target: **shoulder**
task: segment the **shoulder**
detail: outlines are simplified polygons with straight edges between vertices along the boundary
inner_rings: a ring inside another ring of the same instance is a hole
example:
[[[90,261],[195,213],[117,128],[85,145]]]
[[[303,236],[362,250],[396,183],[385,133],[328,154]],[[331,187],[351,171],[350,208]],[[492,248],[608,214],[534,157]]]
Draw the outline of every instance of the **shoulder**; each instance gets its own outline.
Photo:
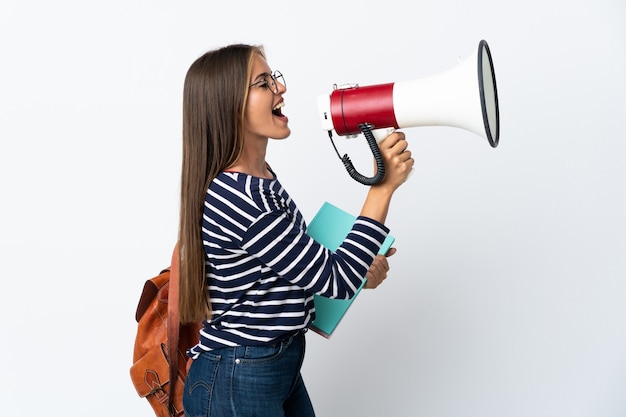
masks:
[[[246,174],[235,172],[221,172],[210,184],[205,199],[205,205],[213,206],[217,205],[227,211],[230,210],[243,211],[254,216],[258,216],[264,213],[282,210],[285,203],[287,193],[276,178],[269,179],[257,177]]]

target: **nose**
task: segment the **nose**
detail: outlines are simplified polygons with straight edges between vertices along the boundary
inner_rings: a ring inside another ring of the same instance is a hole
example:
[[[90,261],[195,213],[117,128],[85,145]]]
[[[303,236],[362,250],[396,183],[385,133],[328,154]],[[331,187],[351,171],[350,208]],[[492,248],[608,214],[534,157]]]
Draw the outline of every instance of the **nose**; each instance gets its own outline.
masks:
[[[287,90],[286,85],[282,84],[277,79],[275,82],[277,90],[277,94],[282,94],[286,92]]]

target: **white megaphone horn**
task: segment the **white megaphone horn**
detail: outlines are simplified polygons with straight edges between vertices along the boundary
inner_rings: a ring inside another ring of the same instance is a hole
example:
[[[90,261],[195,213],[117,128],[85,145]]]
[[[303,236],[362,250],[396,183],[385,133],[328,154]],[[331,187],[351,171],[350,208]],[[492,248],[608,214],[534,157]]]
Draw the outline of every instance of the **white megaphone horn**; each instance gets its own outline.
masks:
[[[363,132],[376,159],[377,171],[374,177],[364,177],[355,170],[347,155],[340,157],[350,175],[357,181],[367,185],[374,185],[384,178],[384,166],[377,143],[386,137],[393,129],[424,126],[447,126],[461,128],[472,132],[486,139],[493,149],[499,144],[499,109],[495,74],[492,58],[487,42],[481,39],[476,51],[469,57],[453,68],[437,75],[415,80],[367,86],[352,85],[339,88],[335,85],[333,92],[329,95],[319,96],[317,100],[318,110],[324,130],[328,131],[331,141],[333,129],[339,136],[353,136]]]

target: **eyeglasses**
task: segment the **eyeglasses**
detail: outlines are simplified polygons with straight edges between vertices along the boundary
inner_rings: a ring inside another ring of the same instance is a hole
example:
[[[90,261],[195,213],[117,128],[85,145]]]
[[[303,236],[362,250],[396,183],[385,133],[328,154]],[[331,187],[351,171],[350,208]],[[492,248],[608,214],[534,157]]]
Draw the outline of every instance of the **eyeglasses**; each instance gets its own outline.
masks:
[[[274,71],[274,74],[264,74],[263,79],[249,85],[249,88],[252,88],[253,86],[260,85],[261,88],[268,88],[273,94],[278,95],[278,83],[279,83],[286,87],[286,83],[284,77],[280,71]]]

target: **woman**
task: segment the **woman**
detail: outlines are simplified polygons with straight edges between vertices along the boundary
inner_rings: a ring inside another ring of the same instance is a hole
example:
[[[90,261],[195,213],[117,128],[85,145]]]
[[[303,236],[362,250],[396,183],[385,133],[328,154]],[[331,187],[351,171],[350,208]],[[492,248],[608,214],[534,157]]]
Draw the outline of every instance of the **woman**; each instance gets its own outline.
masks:
[[[268,139],[286,139],[290,134],[287,118],[282,112],[286,87],[282,74],[271,71],[261,46],[231,45],[204,54],[191,65],[185,78],[183,116],[183,154],[179,240],[181,249],[180,318],[183,323],[204,320],[198,343],[187,354],[193,359],[185,384],[183,401],[186,416],[313,416],[314,412],[300,373],[304,352],[304,333],[314,317],[313,294],[339,298],[352,297],[366,275],[366,287],[374,288],[385,278],[389,266],[385,257],[376,255],[388,231],[384,223],[393,192],[406,180],[414,162],[402,132],[393,133],[380,144],[386,167],[386,176],[381,183],[370,188],[361,212],[347,238],[334,254],[307,236],[304,218],[265,160]]]

